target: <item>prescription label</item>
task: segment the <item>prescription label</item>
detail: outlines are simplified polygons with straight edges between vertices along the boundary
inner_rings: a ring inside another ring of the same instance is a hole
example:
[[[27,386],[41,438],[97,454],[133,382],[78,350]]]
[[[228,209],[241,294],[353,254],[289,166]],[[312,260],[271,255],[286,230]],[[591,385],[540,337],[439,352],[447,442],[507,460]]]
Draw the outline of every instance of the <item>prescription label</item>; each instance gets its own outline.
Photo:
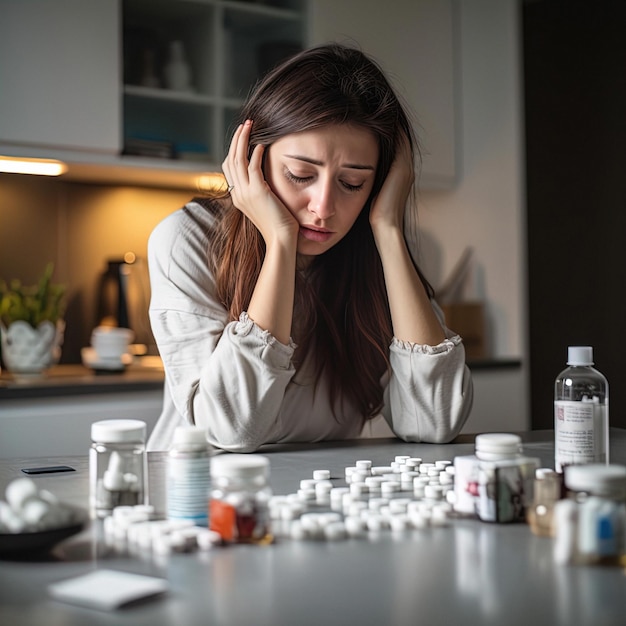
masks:
[[[566,401],[559,400],[554,402],[555,412],[554,426],[555,430],[555,463],[557,471],[562,472],[565,465],[589,463],[597,461],[598,450],[601,445],[601,434],[602,422],[605,411],[604,406],[596,402]]]

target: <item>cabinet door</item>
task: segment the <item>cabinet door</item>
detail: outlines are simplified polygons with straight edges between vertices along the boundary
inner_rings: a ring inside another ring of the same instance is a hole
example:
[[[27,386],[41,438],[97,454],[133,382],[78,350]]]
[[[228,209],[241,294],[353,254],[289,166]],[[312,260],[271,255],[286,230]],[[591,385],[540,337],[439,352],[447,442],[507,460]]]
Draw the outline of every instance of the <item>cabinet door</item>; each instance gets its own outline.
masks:
[[[59,147],[115,153],[120,151],[121,137],[119,0],[0,0],[0,143]]]
[[[417,119],[417,132],[421,139],[423,151],[422,187],[447,188],[455,182],[455,138],[453,4],[452,0],[396,0],[389,2],[378,0],[310,0],[310,40],[312,44],[334,41],[356,44],[380,63]]]

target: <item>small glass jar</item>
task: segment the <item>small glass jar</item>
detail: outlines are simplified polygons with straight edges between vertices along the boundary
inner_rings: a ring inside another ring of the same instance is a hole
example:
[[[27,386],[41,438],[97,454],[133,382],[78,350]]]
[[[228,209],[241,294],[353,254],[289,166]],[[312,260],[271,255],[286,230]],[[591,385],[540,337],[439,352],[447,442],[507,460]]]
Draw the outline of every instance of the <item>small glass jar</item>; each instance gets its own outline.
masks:
[[[122,419],[100,421],[93,423],[91,429],[92,442],[89,454],[90,488],[90,512],[93,517],[103,518],[111,514],[116,506],[132,506],[140,504],[148,504],[146,436],[147,430],[146,423],[140,420]]]
[[[626,467],[618,465],[588,464],[565,467],[565,484],[569,494],[577,503],[576,528],[576,561],[583,563],[598,564],[621,564],[626,556]]]
[[[269,471],[269,458],[259,455],[223,454],[212,457],[211,465],[212,486],[209,513],[210,529],[217,532],[226,543],[268,543],[273,540],[270,532],[269,501],[273,493],[268,485]]]

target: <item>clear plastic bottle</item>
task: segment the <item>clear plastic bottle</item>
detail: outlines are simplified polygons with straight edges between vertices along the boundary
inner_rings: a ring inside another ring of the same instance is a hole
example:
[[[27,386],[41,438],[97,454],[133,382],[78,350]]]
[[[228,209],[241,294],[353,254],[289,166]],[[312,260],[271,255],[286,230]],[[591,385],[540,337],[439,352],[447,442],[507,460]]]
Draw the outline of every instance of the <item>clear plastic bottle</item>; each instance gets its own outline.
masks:
[[[195,426],[182,426],[175,430],[173,445],[168,455],[166,475],[167,501],[167,519],[192,520],[196,526],[208,526],[208,506],[210,494],[210,475],[211,447],[207,440],[205,429]]]
[[[560,373],[555,382],[554,420],[555,440],[555,469],[562,473],[565,466],[592,463],[609,463],[609,427],[609,392],[607,378],[593,367],[593,348],[588,346],[569,346],[567,368]]]
[[[140,420],[124,419],[113,419],[94,422],[91,427],[92,443],[89,454],[90,480],[90,511],[92,516],[102,518],[110,515],[116,506],[132,506],[148,503],[148,486],[147,457],[145,444],[147,429],[146,423]]]
[[[210,529],[219,533],[223,540],[228,543],[268,543],[273,540],[270,532],[269,503],[272,493],[267,481],[269,476],[269,458],[258,455],[224,454],[214,456],[211,462],[212,486],[209,515],[210,519]]]

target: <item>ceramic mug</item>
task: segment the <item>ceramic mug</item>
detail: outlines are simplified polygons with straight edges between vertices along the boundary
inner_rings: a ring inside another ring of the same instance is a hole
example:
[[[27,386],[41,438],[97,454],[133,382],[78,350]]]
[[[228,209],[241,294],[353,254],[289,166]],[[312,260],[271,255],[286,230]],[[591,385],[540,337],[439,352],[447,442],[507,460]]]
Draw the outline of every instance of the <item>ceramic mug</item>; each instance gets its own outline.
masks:
[[[133,339],[134,335],[133,330],[126,328],[102,326],[98,326],[92,331],[91,338],[91,344],[100,359],[105,359],[109,360],[113,359],[120,360],[124,354],[128,353],[129,345]]]

